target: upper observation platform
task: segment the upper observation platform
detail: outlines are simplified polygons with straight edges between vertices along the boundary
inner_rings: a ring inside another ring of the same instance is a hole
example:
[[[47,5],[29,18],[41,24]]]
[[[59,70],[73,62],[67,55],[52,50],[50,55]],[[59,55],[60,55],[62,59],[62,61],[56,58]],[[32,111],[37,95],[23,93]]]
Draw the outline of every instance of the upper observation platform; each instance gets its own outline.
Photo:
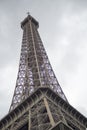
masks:
[[[31,20],[32,24],[33,22],[38,29],[39,25],[39,24],[37,20],[33,18],[29,13],[28,15],[21,23],[21,27],[23,30],[24,25],[30,21],[28,20]]]

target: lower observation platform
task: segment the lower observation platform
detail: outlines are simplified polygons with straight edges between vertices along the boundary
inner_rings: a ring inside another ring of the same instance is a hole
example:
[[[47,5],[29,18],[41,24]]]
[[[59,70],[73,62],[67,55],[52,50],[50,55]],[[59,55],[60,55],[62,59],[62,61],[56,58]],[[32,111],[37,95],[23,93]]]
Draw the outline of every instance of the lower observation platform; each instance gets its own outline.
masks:
[[[41,87],[43,88],[39,88],[31,94],[28,98],[18,105],[15,109],[10,112],[1,120],[0,121],[0,130],[7,130],[13,126],[13,129],[10,130],[27,130],[28,127],[27,124],[29,122],[29,118],[31,117],[25,115],[28,114],[31,107],[35,106],[33,105],[35,104],[44,98],[46,98],[48,100],[52,101],[52,103],[55,103],[58,108],[56,109],[60,109],[60,110],[65,113],[65,119],[67,114],[67,121],[70,117],[70,119],[73,117],[75,121],[76,122],[82,126],[84,128],[80,130],[82,130],[86,130],[84,129],[87,128],[87,118],[84,116],[74,108],[68,103],[64,100],[57,94],[51,89],[47,87]],[[52,130],[74,130],[76,129],[73,129],[73,128],[70,124],[66,125],[65,123],[61,121],[57,121],[54,126],[49,126],[49,124],[46,125],[50,128],[47,129]],[[47,119],[45,123],[45,120],[44,121],[44,126],[45,128],[45,124],[46,122],[47,123],[48,119]],[[37,129],[29,129],[32,130],[39,130]],[[76,130],[79,130],[78,128],[79,128],[78,126],[77,129]],[[44,129],[39,129],[42,130],[46,130]],[[45,110],[44,108],[44,112],[45,114]],[[36,113],[36,110],[35,111]],[[43,118],[42,119],[43,121]]]

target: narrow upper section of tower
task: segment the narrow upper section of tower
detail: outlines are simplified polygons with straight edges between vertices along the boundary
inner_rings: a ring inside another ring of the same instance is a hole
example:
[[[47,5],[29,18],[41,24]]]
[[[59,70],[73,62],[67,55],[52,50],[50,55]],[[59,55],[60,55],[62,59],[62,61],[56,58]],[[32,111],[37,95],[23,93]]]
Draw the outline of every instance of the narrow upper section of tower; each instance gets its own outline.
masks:
[[[21,27],[23,30],[24,25],[29,22],[30,19],[33,23],[34,23],[37,28],[39,27],[39,25],[38,21],[36,21],[29,13],[28,15],[21,23]]]

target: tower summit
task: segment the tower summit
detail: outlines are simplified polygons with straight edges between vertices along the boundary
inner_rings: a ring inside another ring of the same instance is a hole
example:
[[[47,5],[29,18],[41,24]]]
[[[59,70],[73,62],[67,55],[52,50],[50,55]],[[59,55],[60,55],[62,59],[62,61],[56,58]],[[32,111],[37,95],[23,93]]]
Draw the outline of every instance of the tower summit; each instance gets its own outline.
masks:
[[[21,23],[21,27],[23,30],[23,34],[21,52],[19,66],[18,74],[14,93],[12,101],[8,115],[5,116],[0,122],[0,130],[86,130],[87,124],[87,118],[85,117],[79,112],[69,104],[65,96],[53,71],[51,66],[47,55],[42,42],[40,36],[38,32],[39,23],[29,14],[28,15]]]

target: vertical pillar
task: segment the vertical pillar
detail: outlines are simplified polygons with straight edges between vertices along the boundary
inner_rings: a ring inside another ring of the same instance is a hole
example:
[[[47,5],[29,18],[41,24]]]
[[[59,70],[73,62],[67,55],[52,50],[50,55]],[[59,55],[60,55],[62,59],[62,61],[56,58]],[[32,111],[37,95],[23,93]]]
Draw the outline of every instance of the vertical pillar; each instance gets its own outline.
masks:
[[[64,125],[62,124],[59,125],[60,130],[64,130]]]
[[[49,105],[46,98],[44,98],[44,103],[46,107],[49,118],[51,125],[54,126],[55,124],[53,117],[50,110]]]
[[[28,126],[28,130],[30,130],[31,126],[31,110],[29,108],[29,119]]]

